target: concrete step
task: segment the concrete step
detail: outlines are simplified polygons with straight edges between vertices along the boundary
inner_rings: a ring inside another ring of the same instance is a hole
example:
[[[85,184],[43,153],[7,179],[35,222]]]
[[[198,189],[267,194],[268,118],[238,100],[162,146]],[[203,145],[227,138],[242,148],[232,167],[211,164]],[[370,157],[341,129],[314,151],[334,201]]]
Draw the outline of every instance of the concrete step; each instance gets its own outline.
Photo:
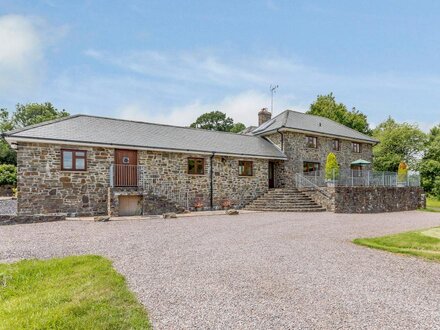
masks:
[[[263,204],[261,203],[268,204],[289,204],[296,203],[307,204],[311,204],[309,203],[315,204],[315,202],[313,200],[309,199],[285,199],[287,200],[279,199],[273,199],[275,200],[267,199],[257,199],[252,202],[252,203],[256,203]]]
[[[244,208],[247,210],[264,211],[268,211],[275,212],[273,211],[286,212],[321,212],[326,211],[326,209],[314,202],[310,197],[294,188],[276,188],[268,191],[267,193],[253,201]]]
[[[246,208],[246,210],[253,211],[257,211],[276,212],[324,212],[327,210],[326,209],[321,207],[319,208],[305,208],[285,209],[277,209],[257,208]]]
[[[311,200],[311,198],[307,196],[291,197],[279,198],[275,198],[268,196],[263,196],[259,198],[259,200],[272,201],[286,201],[303,200]]]

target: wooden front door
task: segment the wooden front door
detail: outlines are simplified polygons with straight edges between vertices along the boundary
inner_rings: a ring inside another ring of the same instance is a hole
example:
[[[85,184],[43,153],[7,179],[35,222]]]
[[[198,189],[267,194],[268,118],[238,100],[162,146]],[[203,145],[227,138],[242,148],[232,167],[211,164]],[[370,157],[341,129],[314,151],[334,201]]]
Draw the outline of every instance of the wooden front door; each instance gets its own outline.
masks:
[[[122,187],[136,187],[138,184],[138,179],[137,156],[137,151],[133,150],[115,149],[115,165],[114,172],[115,182],[115,186]]]
[[[275,187],[274,172],[274,162],[269,161],[268,176],[269,184],[269,188],[273,188]]]

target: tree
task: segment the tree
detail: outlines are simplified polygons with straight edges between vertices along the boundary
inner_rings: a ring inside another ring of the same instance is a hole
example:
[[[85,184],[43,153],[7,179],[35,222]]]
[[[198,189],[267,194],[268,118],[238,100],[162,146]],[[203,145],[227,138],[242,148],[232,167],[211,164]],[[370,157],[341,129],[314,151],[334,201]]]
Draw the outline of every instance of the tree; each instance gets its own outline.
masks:
[[[18,128],[22,128],[28,126],[40,123],[47,121],[69,116],[69,114],[64,110],[58,110],[49,102],[41,104],[35,103],[30,103],[25,105],[17,104],[15,113],[12,116],[11,121],[14,129]]]
[[[433,127],[428,135],[428,140],[425,153],[420,165],[421,182],[423,187],[426,192],[440,199],[440,125]]]
[[[237,133],[242,130],[245,129],[245,125],[241,123],[234,124],[233,118],[227,117],[227,115],[219,111],[214,111],[205,113],[198,117],[195,122],[190,125],[190,127],[210,130],[219,131],[229,132],[233,132]]]
[[[235,123],[230,131],[230,132],[237,133],[241,132],[242,131],[247,128],[246,127],[243,123]]]
[[[366,115],[359,111],[354,108],[350,111],[346,109],[348,108],[342,103],[337,103],[333,93],[326,95],[318,95],[316,101],[310,105],[310,109],[306,113],[320,116],[325,117],[340,123],[353,129],[370,136],[372,132],[369,126]]]
[[[390,117],[388,119],[377,126],[373,131],[373,136],[381,142],[373,147],[373,166],[375,170],[382,171],[388,171],[397,172],[400,162],[405,162],[410,170],[417,170],[419,163],[425,147],[426,139],[426,134],[422,132],[416,124],[402,123],[398,123]]]
[[[329,153],[327,157],[325,169],[325,179],[328,180],[335,180],[339,178],[339,167],[336,156],[334,153]]]
[[[65,110],[57,110],[51,103],[47,102],[42,104],[34,103],[30,103],[25,105],[17,104],[15,112],[11,115],[9,113],[6,109],[0,109],[0,132],[3,133],[11,130],[20,128],[59,118],[65,117],[69,115]],[[16,155],[15,151],[11,149],[7,142],[2,138],[0,141],[0,164],[16,164]]]

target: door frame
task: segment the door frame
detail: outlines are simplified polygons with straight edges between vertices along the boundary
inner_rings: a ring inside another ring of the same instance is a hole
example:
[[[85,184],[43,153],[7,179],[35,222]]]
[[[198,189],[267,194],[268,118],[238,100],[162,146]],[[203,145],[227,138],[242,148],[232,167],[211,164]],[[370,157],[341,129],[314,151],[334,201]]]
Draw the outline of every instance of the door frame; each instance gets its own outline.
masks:
[[[271,161],[269,161],[268,164],[268,185],[269,189],[275,188],[275,162]]]
[[[115,187],[138,187],[138,151],[131,149],[114,149],[114,162],[115,166],[114,177]],[[125,164],[119,161],[120,156],[119,152],[129,152],[135,155],[135,164]],[[126,166],[135,166],[131,167],[124,168],[124,164]]]

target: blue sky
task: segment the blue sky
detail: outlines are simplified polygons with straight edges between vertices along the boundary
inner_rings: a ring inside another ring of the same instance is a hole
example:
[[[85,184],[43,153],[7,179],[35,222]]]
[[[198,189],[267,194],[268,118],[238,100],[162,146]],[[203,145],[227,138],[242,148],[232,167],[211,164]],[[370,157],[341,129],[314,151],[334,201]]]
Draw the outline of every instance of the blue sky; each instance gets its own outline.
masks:
[[[174,124],[187,125],[204,111],[219,110],[246,124],[255,124],[257,110],[270,105],[269,84],[280,85],[275,98],[275,114],[287,108],[305,111],[318,94],[333,92],[338,100],[367,114],[373,126],[390,115],[401,121],[417,122],[425,130],[440,121],[440,1],[279,1],[275,0],[247,1],[66,1],[49,0],[40,1],[0,0],[0,107],[11,109],[18,103],[51,101],[57,108],[64,108],[71,113],[83,113]]]

